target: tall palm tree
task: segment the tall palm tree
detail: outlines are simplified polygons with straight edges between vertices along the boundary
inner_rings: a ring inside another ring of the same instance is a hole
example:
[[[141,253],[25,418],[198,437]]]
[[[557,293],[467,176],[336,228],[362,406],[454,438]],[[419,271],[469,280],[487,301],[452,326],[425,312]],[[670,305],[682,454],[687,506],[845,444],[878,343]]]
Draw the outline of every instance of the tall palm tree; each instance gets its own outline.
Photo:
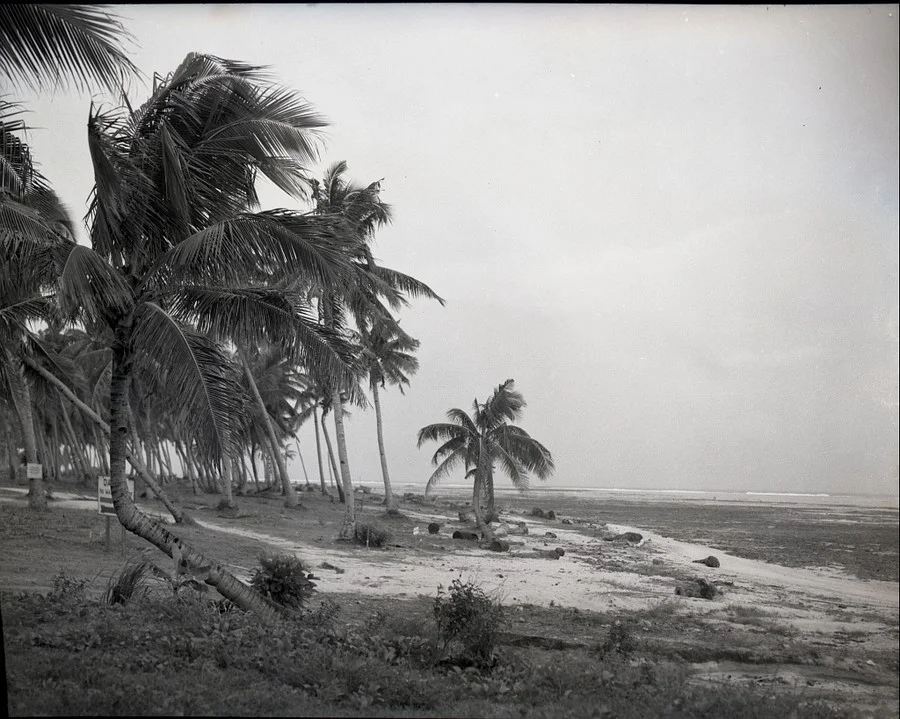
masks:
[[[374,319],[390,319],[390,310],[381,302],[385,299],[392,310],[407,305],[406,296],[432,298],[443,304],[443,300],[423,282],[397,271],[377,264],[370,248],[377,229],[391,221],[391,207],[380,199],[380,181],[362,187],[346,179],[347,163],[341,160],[329,167],[321,183],[316,180],[311,181],[317,212],[340,218],[342,246],[354,269],[354,280],[344,286],[319,293],[323,319],[328,328],[348,312],[361,328]],[[344,422],[344,404],[353,394],[346,388],[335,384],[331,387],[336,439],[346,508],[340,536],[348,538],[353,536],[355,525],[355,509]]]
[[[119,91],[125,79],[138,71],[125,54],[121,42],[131,38],[116,16],[103,5],[8,4],[0,7],[0,74],[16,85],[42,91],[73,83],[81,88],[97,83],[115,93]]]
[[[419,341],[411,337],[402,330],[396,322],[379,321],[359,332],[361,351],[361,360],[364,368],[367,372],[376,414],[376,428],[382,474],[385,490],[385,503],[388,513],[395,513],[399,510],[392,489],[384,445],[383,424],[379,387],[383,389],[388,384],[398,386],[402,395],[404,386],[409,384],[408,375],[414,374],[418,369],[419,365],[417,358],[412,354],[419,346]]]
[[[554,469],[554,463],[550,452],[523,429],[510,423],[519,419],[526,404],[523,395],[514,389],[514,381],[510,379],[500,385],[484,403],[474,400],[472,416],[456,407],[447,412],[449,422],[429,425],[418,431],[418,448],[428,441],[443,442],[431,460],[436,467],[426,486],[426,493],[442,478],[462,465],[467,477],[474,476],[473,506],[479,528],[486,537],[492,537],[488,523],[494,519],[493,472],[498,467],[506,473],[518,489],[523,490],[529,486],[529,473],[533,473],[541,480],[548,478]],[[486,498],[487,508],[481,505]]]
[[[338,335],[340,328],[323,330],[300,294],[279,279],[305,276],[325,289],[349,281],[351,276],[329,219],[280,210],[259,211],[254,181],[260,173],[284,191],[302,197],[304,165],[315,157],[315,131],[325,124],[295,94],[272,83],[258,67],[205,55],[190,54],[171,76],[156,78],[150,99],[136,110],[129,106],[109,112],[91,109],[87,133],[96,180],[89,213],[92,248],[77,246],[68,252],[59,271],[59,304],[67,319],[104,323],[113,335],[110,389],[110,483],[117,516],[124,527],[192,567],[206,570],[206,581],[238,605],[271,616],[272,609],[239,580],[139,511],[126,490],[125,465],[129,427],[128,393],[134,374],[156,367],[181,400],[181,411],[192,413],[195,448],[215,461],[234,449],[242,393],[219,340],[246,346],[273,343],[297,361],[316,365],[336,379],[346,376],[350,356]]]

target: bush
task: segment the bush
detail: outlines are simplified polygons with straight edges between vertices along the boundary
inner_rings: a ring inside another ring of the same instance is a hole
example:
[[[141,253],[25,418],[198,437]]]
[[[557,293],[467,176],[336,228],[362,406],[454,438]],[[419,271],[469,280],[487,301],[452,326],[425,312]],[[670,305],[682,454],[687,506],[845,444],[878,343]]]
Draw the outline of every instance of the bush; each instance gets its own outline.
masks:
[[[89,583],[88,579],[77,579],[68,575],[63,571],[52,578],[53,588],[47,597],[53,600],[63,600],[69,602],[80,602],[85,598],[86,588]]]
[[[291,608],[300,608],[315,591],[316,584],[312,580],[314,575],[306,572],[304,565],[296,556],[286,554],[264,555],[260,558],[261,568],[255,571],[250,583],[253,588],[278,605]]]
[[[368,547],[383,547],[389,542],[391,535],[389,531],[373,523],[367,523],[357,522],[354,535],[357,542]]]
[[[626,626],[617,620],[611,628],[605,642],[598,647],[601,656],[616,653],[626,656],[630,654],[636,649],[636,645],[634,637]]]
[[[144,561],[137,563],[128,563],[118,574],[111,577],[103,596],[103,603],[110,605],[120,604],[125,605],[134,597],[136,592],[141,593],[146,593],[146,580],[151,571],[149,562]]]
[[[454,579],[446,594],[440,585],[433,606],[433,610],[444,652],[454,640],[462,644],[462,654],[455,659],[481,666],[489,666],[493,664],[493,655],[503,620],[502,607],[496,600],[486,595],[483,590],[471,581],[463,582],[459,579]]]

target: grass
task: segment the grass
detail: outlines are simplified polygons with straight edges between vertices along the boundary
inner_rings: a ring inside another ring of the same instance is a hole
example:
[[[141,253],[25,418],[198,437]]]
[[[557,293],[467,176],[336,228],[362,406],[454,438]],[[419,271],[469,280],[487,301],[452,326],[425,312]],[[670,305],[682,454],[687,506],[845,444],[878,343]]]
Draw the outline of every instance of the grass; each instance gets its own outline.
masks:
[[[344,716],[478,716],[569,717],[592,716],[596,707],[606,707],[608,717],[705,716],[758,717],[762,707],[788,715],[813,698],[801,691],[780,692],[774,700],[766,699],[772,690],[745,695],[737,702],[732,688],[694,687],[684,663],[648,657],[640,637],[626,653],[499,647],[493,670],[440,665],[434,661],[434,627],[425,605],[382,610],[360,626],[301,613],[268,627],[239,612],[221,613],[205,596],[148,591],[134,596],[128,604],[109,605],[78,594],[22,594],[2,597],[7,651],[9,709],[14,715],[147,714],[194,714]],[[815,716],[833,715],[827,704],[815,704]]]

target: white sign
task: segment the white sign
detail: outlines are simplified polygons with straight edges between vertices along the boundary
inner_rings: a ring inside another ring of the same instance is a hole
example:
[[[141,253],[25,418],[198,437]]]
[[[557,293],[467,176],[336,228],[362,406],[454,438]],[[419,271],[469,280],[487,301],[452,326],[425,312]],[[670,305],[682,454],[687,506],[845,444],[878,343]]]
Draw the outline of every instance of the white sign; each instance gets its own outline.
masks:
[[[26,475],[27,479],[42,479],[42,465],[39,463],[27,463],[27,471]]]
[[[100,515],[116,515],[113,500],[109,476],[98,476],[98,510]],[[134,483],[131,479],[126,479],[128,490],[133,501],[134,495]]]

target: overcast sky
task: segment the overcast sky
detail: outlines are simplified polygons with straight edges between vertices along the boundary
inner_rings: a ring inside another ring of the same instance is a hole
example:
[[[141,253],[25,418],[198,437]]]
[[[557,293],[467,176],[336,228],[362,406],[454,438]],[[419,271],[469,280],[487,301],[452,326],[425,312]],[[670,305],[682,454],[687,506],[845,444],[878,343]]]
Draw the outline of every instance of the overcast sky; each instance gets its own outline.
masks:
[[[330,121],[320,168],[341,159],[359,184],[384,178],[382,198],[395,207],[395,223],[378,234],[375,251],[380,261],[422,279],[447,300],[447,307],[421,302],[401,316],[405,329],[421,340],[420,371],[405,396],[389,391],[383,399],[388,455],[395,484],[426,481],[434,447],[415,449],[416,431],[455,406],[466,408],[512,377],[529,402],[521,425],[554,452],[557,486],[897,494],[898,434],[898,133],[898,9],[897,5],[784,7],[574,6],[507,5],[121,6],[118,11],[136,40],[130,56],[146,75],[170,73],[191,50],[272,66],[277,79],[300,92]],[[86,137],[88,94],[19,97],[32,111],[32,149],[65,202],[82,218],[92,183]],[[353,411],[348,437],[355,480],[380,482],[373,411]],[[313,434],[300,436],[308,471],[316,482]],[[263,197],[266,206],[285,206],[290,200],[273,192]],[[146,85],[133,88],[139,102],[147,96]]]

